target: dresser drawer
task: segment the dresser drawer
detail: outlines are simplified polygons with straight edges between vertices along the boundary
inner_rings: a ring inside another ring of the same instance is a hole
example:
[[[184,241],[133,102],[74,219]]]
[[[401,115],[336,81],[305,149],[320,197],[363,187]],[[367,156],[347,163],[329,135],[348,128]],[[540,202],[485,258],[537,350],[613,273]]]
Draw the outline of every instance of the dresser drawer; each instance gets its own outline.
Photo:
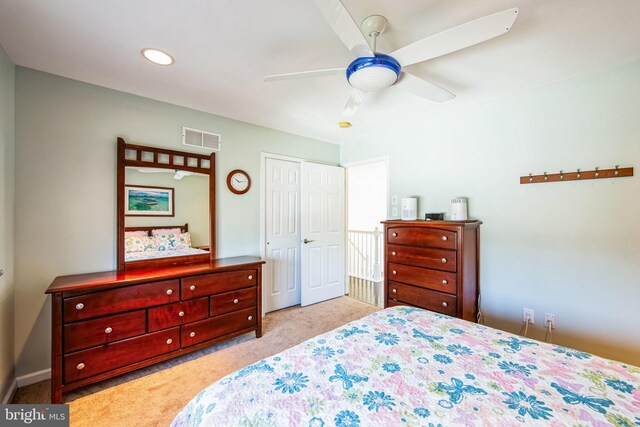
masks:
[[[64,383],[75,381],[150,358],[180,349],[180,328],[175,328],[153,333],[112,343],[73,353],[64,356]]]
[[[387,243],[423,247],[429,247],[456,250],[457,246],[456,232],[443,230],[434,228],[408,227],[403,227],[389,227],[387,231]]]
[[[125,287],[111,290],[97,292],[80,296],[64,299],[64,323],[68,322],[111,314],[175,302],[179,301],[179,280],[175,279]]]
[[[182,298],[186,300],[233,290],[256,286],[257,282],[257,270],[242,270],[238,271],[208,274],[189,277],[182,279]]]
[[[132,337],[146,333],[146,315],[145,310],[138,310],[133,312],[113,315],[100,318],[72,323],[64,325],[64,352],[67,353]]]
[[[255,326],[257,324],[256,311],[256,307],[250,308],[192,323],[181,327],[181,343],[183,348],[218,337]]]
[[[425,288],[453,294],[457,293],[456,273],[447,272],[423,268],[391,263],[390,262],[386,273],[389,279],[398,282],[406,283]]]
[[[210,314],[212,317],[246,308],[252,307],[257,305],[257,289],[254,287],[236,291],[228,292],[216,295],[210,297],[211,302],[210,305]]]
[[[204,297],[199,299],[157,307],[149,309],[149,330],[150,332],[167,328],[207,318],[209,313],[209,303],[208,298]]]
[[[387,250],[387,258],[390,263],[396,263],[453,272],[457,271],[457,252],[448,250],[425,248],[419,248],[395,245],[388,245]]]
[[[433,291],[418,287],[395,282],[389,281],[388,299],[404,302],[418,307],[452,316],[456,316],[456,296]]]

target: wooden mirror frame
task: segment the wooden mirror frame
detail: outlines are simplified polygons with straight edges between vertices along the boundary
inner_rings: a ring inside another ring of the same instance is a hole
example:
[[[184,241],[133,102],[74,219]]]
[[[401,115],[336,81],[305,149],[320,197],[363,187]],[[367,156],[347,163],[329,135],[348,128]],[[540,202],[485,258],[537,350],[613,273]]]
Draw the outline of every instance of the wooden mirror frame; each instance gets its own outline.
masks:
[[[216,233],[215,228],[216,220],[215,197],[215,153],[205,155],[126,143],[123,138],[117,137],[117,268],[118,272],[135,269],[161,267],[208,262],[216,258]],[[125,167],[147,167],[189,171],[209,175],[209,211],[210,225],[209,254],[191,255],[125,262],[125,171]],[[136,151],[136,160],[126,158],[127,150]],[[151,154],[152,160],[143,160],[143,153]],[[180,157],[184,160],[182,164],[175,164],[175,157]],[[160,162],[160,157],[167,158],[168,162]],[[203,161],[209,161],[209,168],[204,166]],[[194,165],[189,165],[191,159]]]

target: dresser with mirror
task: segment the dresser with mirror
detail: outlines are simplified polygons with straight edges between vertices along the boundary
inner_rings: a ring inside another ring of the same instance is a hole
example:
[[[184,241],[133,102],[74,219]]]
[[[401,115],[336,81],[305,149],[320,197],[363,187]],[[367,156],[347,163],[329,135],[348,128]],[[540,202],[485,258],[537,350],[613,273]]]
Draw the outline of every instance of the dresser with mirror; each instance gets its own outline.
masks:
[[[127,143],[117,138],[116,270],[56,277],[46,292],[52,295],[52,403],[61,403],[65,392],[192,352],[242,334],[254,332],[259,339],[262,333],[261,314],[262,261],[259,257],[247,256],[220,259],[216,257],[216,240],[215,153],[206,155]]]

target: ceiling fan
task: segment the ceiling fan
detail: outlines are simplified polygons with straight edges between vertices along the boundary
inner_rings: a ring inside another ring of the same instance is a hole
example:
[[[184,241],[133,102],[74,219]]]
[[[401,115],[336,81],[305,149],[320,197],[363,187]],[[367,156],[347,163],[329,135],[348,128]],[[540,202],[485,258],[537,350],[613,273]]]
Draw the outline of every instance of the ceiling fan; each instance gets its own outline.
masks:
[[[512,8],[465,23],[412,43],[388,55],[376,52],[376,39],[385,32],[388,22],[385,17],[378,15],[370,16],[363,21],[361,28],[372,40],[371,47],[345,7],[340,0],[314,0],[315,4],[327,22],[343,43],[357,57],[347,67],[273,75],[264,78],[265,82],[303,78],[345,74],[348,82],[353,88],[342,114],[348,116],[352,115],[363,101],[366,93],[392,87],[396,87],[435,102],[444,102],[455,98],[454,94],[432,83],[415,76],[403,70],[404,67],[431,59],[480,43],[508,32],[516,19],[519,8]]]

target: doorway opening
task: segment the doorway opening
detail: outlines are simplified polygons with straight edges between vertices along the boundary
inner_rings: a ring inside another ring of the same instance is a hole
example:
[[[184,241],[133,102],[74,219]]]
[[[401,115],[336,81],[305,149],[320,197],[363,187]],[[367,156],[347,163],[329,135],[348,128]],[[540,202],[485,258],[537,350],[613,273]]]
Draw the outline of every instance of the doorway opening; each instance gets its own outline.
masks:
[[[384,237],[382,233],[383,228],[381,222],[387,218],[388,189],[388,158],[378,158],[352,164],[346,165],[347,177],[347,206],[348,210],[347,227],[347,256],[348,290],[349,296],[373,305],[384,307],[383,291],[384,265],[384,255],[383,251]]]

